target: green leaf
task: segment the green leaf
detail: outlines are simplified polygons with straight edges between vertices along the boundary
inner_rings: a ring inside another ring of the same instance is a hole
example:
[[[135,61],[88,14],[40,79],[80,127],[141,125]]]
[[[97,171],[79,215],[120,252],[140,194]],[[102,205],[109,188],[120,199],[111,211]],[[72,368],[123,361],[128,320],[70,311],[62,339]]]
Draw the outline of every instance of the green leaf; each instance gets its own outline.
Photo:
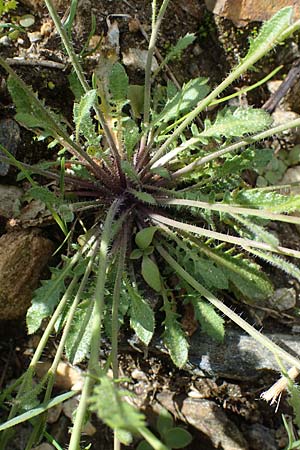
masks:
[[[138,429],[145,426],[145,418],[137,409],[127,402],[126,396],[130,396],[130,392],[119,389],[113,381],[106,376],[101,376],[99,383],[95,385],[93,393],[90,398],[90,410],[95,412],[100,419],[107,425],[113,429],[118,430],[124,430],[133,433],[137,433]]]
[[[55,269],[54,271],[52,268],[52,274],[51,279],[42,282],[42,286],[36,290],[33,295],[32,303],[31,307],[27,311],[26,321],[28,330],[28,334],[31,334],[38,330],[41,324],[43,319],[51,315],[55,307],[58,303],[62,295],[65,290],[64,280],[59,277],[62,271]]]
[[[144,86],[142,85],[132,85],[132,84],[128,86],[128,99],[129,99],[132,110],[132,115],[133,113],[134,118],[140,118],[144,108]]]
[[[74,70],[72,70],[68,76],[68,80],[69,82],[70,88],[75,98],[75,101],[78,103],[83,95],[84,95],[84,91],[82,86]]]
[[[234,109],[230,108],[226,108],[218,113],[217,117],[214,123],[212,125],[209,119],[205,120],[205,130],[199,134],[201,136],[218,138],[223,136],[227,138],[232,137],[237,137],[265,130],[267,128],[272,124],[272,118],[267,112],[261,109],[247,108],[238,108]]]
[[[75,365],[80,363],[88,356],[90,348],[90,344],[92,333],[92,324],[91,309],[89,308],[90,300],[87,300],[78,305],[77,309],[74,316],[71,326],[66,339],[65,346],[66,355],[68,359],[71,363]]]
[[[80,135],[87,136],[91,135],[95,133],[95,129],[91,119],[90,112],[91,109],[94,105],[97,99],[97,91],[94,89],[87,92],[81,99],[79,103],[74,103],[73,111],[73,115],[74,121],[76,127],[75,129],[76,141],[78,141]]]
[[[109,80],[109,89],[111,93],[113,102],[117,103],[122,102],[127,99],[128,89],[129,84],[128,81],[128,77],[124,68],[123,65],[117,62],[113,66],[110,73]]]
[[[300,195],[283,195],[276,192],[270,192],[257,189],[246,189],[239,192],[232,196],[233,202],[236,203],[262,209],[266,209],[271,212],[275,212],[279,213],[284,212],[292,212],[300,208]]]
[[[170,302],[165,300],[164,305],[164,309],[166,316],[164,323],[165,328],[163,336],[163,341],[167,348],[170,354],[172,360],[177,367],[182,368],[186,364],[188,357],[188,348],[189,346],[185,334],[177,320],[177,318],[180,316],[172,310],[173,306]]]
[[[144,300],[137,290],[128,284],[127,283],[127,288],[129,296],[131,301],[130,306],[130,324],[133,329],[140,340],[147,346],[151,340],[153,336],[155,324],[154,317],[154,313],[152,309],[149,305],[146,300]]]
[[[282,34],[288,27],[292,21],[293,12],[293,8],[289,6],[281,9],[269,20],[262,26],[258,35],[255,39],[250,40],[250,46],[247,55],[243,58],[242,63],[252,56],[256,53],[264,49],[270,45],[275,45],[275,43],[279,41]]]
[[[159,415],[157,419],[157,429],[161,437],[164,438],[165,435],[169,429],[173,427],[173,418],[171,414],[164,408],[162,408],[159,413]]]
[[[123,138],[124,144],[127,154],[128,159],[131,159],[133,155],[133,152],[139,140],[140,134],[139,129],[134,120],[133,120],[129,118],[124,118],[122,121]]]
[[[297,385],[290,381],[288,388],[290,394],[290,398],[288,399],[288,403],[292,406],[295,417],[294,416],[294,421],[298,428],[300,427],[300,389]]]
[[[130,259],[138,259],[142,257],[143,256],[143,252],[139,249],[135,249],[131,252],[130,257]]]
[[[149,256],[144,255],[142,260],[142,264],[141,273],[144,279],[149,286],[157,292],[161,292],[161,280],[159,270],[155,262],[152,261]]]
[[[135,241],[138,247],[143,250],[147,248],[152,242],[154,235],[158,228],[157,226],[152,226],[144,228],[137,233],[135,237]]]
[[[150,444],[149,445],[147,441],[143,440],[144,441],[141,441],[138,445],[136,450],[153,450],[153,448]]]
[[[160,66],[161,67],[165,66],[171,60],[179,56],[183,50],[185,50],[188,46],[192,44],[196,38],[195,34],[193,33],[187,33],[184,37],[180,37],[175,46],[171,47],[171,48],[167,55]]]
[[[132,181],[139,184],[140,183],[140,179],[134,167],[128,161],[124,160],[122,160],[121,163],[121,167],[125,175]]]
[[[154,119],[153,126],[161,122],[166,123],[173,119],[177,119],[182,115],[187,112],[192,108],[202,99],[207,95],[209,91],[209,87],[207,85],[207,79],[202,77],[191,80],[183,86],[181,91],[180,91],[169,101],[167,103],[160,114]]]
[[[184,429],[179,427],[175,427],[175,428],[170,429],[168,433],[165,436],[165,441],[166,445],[172,449],[178,449],[183,448],[190,444],[192,440],[192,436],[189,432]]]
[[[138,191],[134,189],[130,189],[130,193],[132,193],[137,199],[142,201],[143,202],[154,205],[156,204],[156,200],[155,199],[152,195],[146,192]]]
[[[216,312],[213,306],[202,299],[198,300],[194,298],[192,301],[193,303],[196,318],[199,322],[203,331],[217,342],[223,342],[225,332],[224,327],[224,320]]]
[[[29,200],[38,200],[47,205],[57,205],[60,203],[60,199],[52,192],[48,190],[48,189],[41,186],[32,186],[26,193],[26,199]]]

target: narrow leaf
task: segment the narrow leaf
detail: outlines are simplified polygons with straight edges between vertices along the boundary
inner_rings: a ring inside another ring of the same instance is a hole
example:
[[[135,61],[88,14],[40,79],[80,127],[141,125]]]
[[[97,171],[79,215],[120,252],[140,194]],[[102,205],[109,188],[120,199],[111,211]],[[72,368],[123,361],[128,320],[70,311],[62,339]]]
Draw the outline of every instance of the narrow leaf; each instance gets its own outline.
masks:
[[[164,343],[169,351],[172,360],[177,367],[182,368],[187,361],[188,355],[188,348],[189,346],[185,334],[177,320],[178,315],[172,309],[172,304],[168,301],[164,301],[164,309],[166,316],[164,323],[165,328],[163,338]]]
[[[112,99],[115,103],[122,102],[127,99],[128,87],[129,83],[128,81],[128,77],[124,68],[123,65],[117,62],[113,66],[109,78],[109,88],[112,95]]]
[[[131,302],[130,307],[130,324],[133,329],[140,340],[146,345],[148,345],[152,338],[154,331],[155,324],[154,317],[154,312],[145,299],[144,300],[137,290],[128,284],[127,287]]]
[[[76,141],[78,141],[80,135],[86,135],[89,130],[89,134],[93,133],[92,132],[91,128],[94,127],[92,123],[90,115],[90,111],[96,101],[97,97],[97,91],[94,89],[86,93],[81,99],[79,103],[74,104],[73,112],[74,120],[76,128],[75,127],[76,135]]]

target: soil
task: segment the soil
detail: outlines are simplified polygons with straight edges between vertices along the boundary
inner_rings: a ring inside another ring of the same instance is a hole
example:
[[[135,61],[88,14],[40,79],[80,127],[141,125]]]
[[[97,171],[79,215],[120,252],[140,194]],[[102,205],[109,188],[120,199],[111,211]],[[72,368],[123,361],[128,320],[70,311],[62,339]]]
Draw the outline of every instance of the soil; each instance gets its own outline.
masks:
[[[128,345],[120,360],[122,374],[131,378],[133,373],[139,371],[146,375],[144,380],[136,379],[128,383],[128,388],[138,394],[143,410],[147,412],[150,424],[155,425],[155,406],[158,394],[167,390],[177,396],[187,396],[194,388],[201,393],[201,398],[214,401],[247,439],[249,450],[259,448],[249,436],[254,424],[261,424],[275,437],[273,450],[284,448],[287,442],[281,418],[282,413],[291,414],[291,408],[283,397],[277,411],[259,399],[259,394],[276,380],[277,374],[267,372],[257,380],[233,380],[221,378],[216,375],[213,379],[202,378],[190,371],[176,370],[167,357],[152,350],[145,356]],[[159,51],[163,54],[182,36],[188,33],[196,33],[196,41],[180,58],[169,65],[181,85],[192,77],[202,76],[210,78],[210,84],[214,85],[221,81],[242,53],[249,35],[258,24],[252,24],[246,29],[237,29],[228,21],[215,17],[207,11],[203,0],[174,0],[163,21],[157,44]],[[29,33],[38,32],[41,39],[31,43],[28,34],[22,33],[17,41],[10,41],[8,45],[0,45],[1,54],[7,58],[25,57],[34,59],[35,63],[31,66],[25,66],[20,61],[13,66],[16,71],[51,106],[60,112],[70,122],[72,117],[73,94],[69,88],[68,76],[70,69],[66,57],[46,11],[39,2],[29,1],[30,6],[20,3],[19,8],[4,19],[8,21],[25,14],[34,14],[35,22]],[[75,48],[78,52],[87,40],[91,27],[91,12],[96,20],[96,35],[106,38],[110,22],[117,21],[120,37],[121,54],[131,48],[147,49],[147,43],[141,31],[135,26],[134,17],[138,18],[146,33],[150,32],[151,4],[150,0],[119,0],[111,1],[87,0],[80,3],[72,36]],[[0,332],[0,365],[3,369],[0,375],[0,389],[22,374],[36,345],[34,338],[27,338],[25,322],[19,321],[1,321]],[[47,149],[47,142],[34,140],[30,132],[22,127],[17,156],[23,162],[32,164],[53,158],[53,150]],[[96,431],[92,437],[87,437],[85,443],[92,443],[91,449],[109,450],[112,446],[112,432],[95,420]],[[260,64],[258,73],[252,72],[236,83],[236,87],[251,83],[262,77],[276,66],[283,53],[282,49]],[[6,88],[6,75],[0,70],[0,119],[13,118],[15,111]],[[178,423],[191,432],[194,438],[187,450],[211,449],[216,448],[206,434],[183,422]],[[59,436],[62,447],[66,444],[71,421],[62,415],[59,421],[50,426],[53,436]],[[294,228],[278,230],[284,239],[284,244],[295,248],[299,247],[299,238]],[[262,86],[247,98],[250,104],[261,106],[269,96],[267,88]],[[298,321],[293,313],[290,320],[268,317],[269,326],[276,329],[290,326]],[[287,44],[282,74],[287,73],[295,58],[291,44]],[[143,84],[143,70],[127,67],[127,72],[132,83]],[[22,450],[22,440],[28,431],[28,426],[21,428],[17,439],[10,444],[13,450]],[[16,184],[17,169],[11,168],[6,176],[1,177],[1,184]],[[97,63],[97,56],[91,55],[84,61],[87,77]],[[290,279],[276,273],[277,286],[289,285]],[[45,59],[59,64],[54,68],[44,67],[39,63]],[[48,347],[46,360],[51,357],[53,349]],[[45,234],[53,234],[53,228],[47,228]],[[3,222],[0,221],[0,230],[4,232]],[[55,232],[55,239],[59,240],[59,233]],[[64,6],[59,8],[63,15]],[[128,448],[136,448],[136,444]]]

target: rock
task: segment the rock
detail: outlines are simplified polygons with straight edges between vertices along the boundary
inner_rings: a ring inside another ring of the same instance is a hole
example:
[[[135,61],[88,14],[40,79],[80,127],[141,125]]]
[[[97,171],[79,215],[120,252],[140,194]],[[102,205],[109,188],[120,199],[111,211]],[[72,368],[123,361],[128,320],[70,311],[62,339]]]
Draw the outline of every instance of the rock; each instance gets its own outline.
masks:
[[[280,311],[284,311],[292,308],[296,306],[296,290],[293,288],[287,288],[286,287],[277,289],[276,290],[268,302],[269,302],[270,306],[275,308]]]
[[[288,169],[285,174],[281,181],[281,184],[288,184],[298,182],[300,181],[300,165],[296,166],[295,166]]]
[[[16,319],[24,316],[31,301],[33,290],[37,288],[40,277],[49,260],[54,249],[54,245],[50,240],[39,235],[37,230],[7,233],[0,237],[0,320],[5,320]]]
[[[300,18],[300,6],[299,2],[287,0],[279,0],[275,1],[265,0],[253,0],[249,1],[233,0],[205,0],[206,5],[209,10],[216,14],[233,21],[236,26],[246,26],[249,22],[256,21],[264,21],[269,19],[282,8],[293,5],[294,13],[293,19],[296,20]]]
[[[136,48],[129,48],[126,53],[122,53],[123,61],[124,65],[128,66],[132,66],[134,68],[142,70],[145,70],[147,55],[148,51],[147,50],[143,50]],[[156,59],[157,58],[153,57],[151,69],[152,72],[156,70],[158,68],[158,64]]]
[[[37,447],[35,447],[31,450],[54,450],[54,447],[48,443],[43,443]]]
[[[165,391],[157,394],[157,400],[176,417],[188,424],[194,427],[209,438],[215,448],[226,450],[248,450],[249,448],[241,432],[233,422],[229,420],[223,410],[217,404],[209,400],[188,398],[176,398],[172,392]]]
[[[0,185],[0,215],[6,218],[10,218],[14,217],[18,215],[21,201],[21,197],[23,194],[23,190],[15,186]]]
[[[20,129],[18,125],[14,120],[10,119],[4,119],[0,121],[0,144],[4,147],[14,156],[16,155],[18,144],[20,140]],[[9,163],[4,163],[0,161],[0,176],[4,176],[8,173],[9,169]],[[0,157],[3,153],[0,148]]]
[[[34,10],[39,10],[43,8],[46,8],[44,0],[19,0],[19,3],[23,4],[28,7]],[[61,10],[65,10],[68,6],[70,2],[70,0],[53,0],[54,7],[57,9]]]
[[[244,433],[245,436],[249,445],[249,449],[252,450],[262,449],[265,450],[277,450],[278,446],[274,434],[276,433],[272,430],[258,423],[247,427]]]
[[[47,423],[48,423],[52,424],[57,422],[61,414],[63,406],[62,404],[59,404],[54,407],[49,409],[47,415]]]
[[[231,379],[248,380],[253,380],[261,376],[261,371],[265,370],[280,371],[278,364],[273,354],[251,337],[235,329],[227,329],[225,335],[224,342],[219,344],[199,332],[195,333],[192,338],[189,353],[189,361],[195,366],[192,370],[195,375],[206,376],[217,376]],[[284,342],[286,348],[289,348],[294,354],[300,354],[300,340],[299,336],[286,333],[263,333],[274,342]]]

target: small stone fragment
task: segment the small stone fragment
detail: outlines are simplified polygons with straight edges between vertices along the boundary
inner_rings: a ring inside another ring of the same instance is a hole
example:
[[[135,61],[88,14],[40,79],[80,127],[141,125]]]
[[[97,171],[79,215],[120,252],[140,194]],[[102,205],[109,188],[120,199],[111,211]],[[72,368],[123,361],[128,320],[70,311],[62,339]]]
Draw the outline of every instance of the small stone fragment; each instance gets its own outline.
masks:
[[[54,407],[49,409],[48,411],[47,418],[47,423],[51,423],[50,424],[57,422],[61,414],[63,406],[62,404],[59,404]]]
[[[273,307],[280,311],[285,311],[292,308],[296,306],[296,290],[293,288],[287,288],[286,287],[277,289],[276,290],[272,296],[268,301],[271,307]]]
[[[145,373],[145,372],[142,371],[136,368],[132,371],[131,376],[132,378],[136,380],[143,380],[147,381],[147,377]]]
[[[69,399],[63,403],[63,407],[62,410],[66,417],[67,417],[71,420],[73,419],[73,415],[77,408],[79,403],[79,396],[76,396]]]
[[[28,31],[27,35],[30,42],[33,43],[40,41],[42,37],[41,33],[38,31],[37,31],[30,33]]]
[[[19,21],[20,25],[25,28],[29,28],[30,27],[35,23],[35,19],[33,15],[29,14],[22,16]]]
[[[82,371],[78,368],[64,362],[60,362],[58,365],[55,377],[55,386],[60,389],[65,390],[81,390],[83,385],[84,379]],[[36,370],[37,374],[40,378],[45,375],[49,368],[51,364],[48,362],[43,362],[38,365]]]
[[[143,50],[136,48],[129,48],[127,52],[126,53],[122,53],[124,65],[129,66],[131,66],[138,69],[145,70],[146,63],[148,51],[147,50]],[[154,71],[158,68],[158,64],[156,58],[154,57],[152,61],[151,71],[153,72]]]
[[[43,237],[35,230],[8,233],[0,236],[0,320],[7,320],[16,319],[24,316],[31,302],[33,290],[37,288],[40,277],[51,256],[54,249],[54,244],[48,239]]]
[[[214,447],[224,450],[249,450],[248,445],[242,434],[235,424],[229,419],[221,408],[217,404],[209,400],[188,398],[182,399],[174,398],[173,393],[165,391],[157,394],[157,400],[176,417],[185,422],[191,425],[207,436],[211,441]]]
[[[51,444],[47,443],[43,443],[38,446],[33,448],[32,450],[55,450],[53,446]]]
[[[23,190],[15,186],[4,185],[0,185],[0,215],[6,218],[10,218],[14,217],[18,215],[21,202],[21,197],[23,194]]]

